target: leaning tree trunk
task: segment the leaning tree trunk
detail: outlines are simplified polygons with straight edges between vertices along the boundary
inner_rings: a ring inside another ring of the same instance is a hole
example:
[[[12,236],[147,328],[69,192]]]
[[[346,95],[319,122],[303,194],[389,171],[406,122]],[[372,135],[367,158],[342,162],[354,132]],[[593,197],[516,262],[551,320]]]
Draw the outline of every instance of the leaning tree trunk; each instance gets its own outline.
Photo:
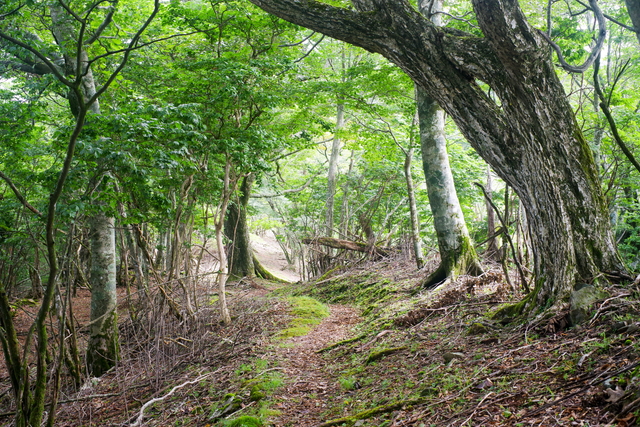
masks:
[[[633,24],[633,26],[636,32],[636,36],[640,43],[640,0],[626,0],[626,4],[627,10]]]
[[[251,174],[244,177],[240,187],[240,194],[234,203],[230,203],[227,209],[227,216],[225,220],[225,234],[232,242],[229,252],[229,276],[238,278],[256,276],[253,251],[251,247],[250,236],[247,220],[247,208],[250,197],[251,188],[254,180],[254,175]]]
[[[103,214],[99,214],[90,219],[91,264],[91,272],[90,281],[92,285],[90,334],[87,350],[87,365],[89,373],[95,377],[99,377],[115,365],[119,354],[117,327],[116,272],[114,219]]]
[[[535,288],[520,309],[541,309],[566,301],[576,284],[600,282],[608,276],[626,276],[626,270],[616,248],[592,153],[579,128],[557,75],[544,37],[530,26],[515,0],[472,0],[482,37],[449,28],[438,27],[418,12],[405,0],[358,0],[355,11],[306,0],[250,0],[255,4],[289,21],[381,54],[399,66],[452,117],[467,140],[503,180],[515,190],[526,210],[534,259]],[[491,88],[499,103],[489,97],[477,82],[484,82]]]

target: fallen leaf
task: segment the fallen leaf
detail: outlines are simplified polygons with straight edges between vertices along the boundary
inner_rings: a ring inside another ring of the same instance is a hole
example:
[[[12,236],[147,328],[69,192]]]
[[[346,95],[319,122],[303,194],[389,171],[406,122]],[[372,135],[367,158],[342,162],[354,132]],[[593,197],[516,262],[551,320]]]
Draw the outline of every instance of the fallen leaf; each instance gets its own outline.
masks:
[[[624,396],[625,392],[619,385],[614,389],[610,389],[612,388],[605,389],[605,393],[609,396],[604,400],[608,402],[614,403],[618,401]]]

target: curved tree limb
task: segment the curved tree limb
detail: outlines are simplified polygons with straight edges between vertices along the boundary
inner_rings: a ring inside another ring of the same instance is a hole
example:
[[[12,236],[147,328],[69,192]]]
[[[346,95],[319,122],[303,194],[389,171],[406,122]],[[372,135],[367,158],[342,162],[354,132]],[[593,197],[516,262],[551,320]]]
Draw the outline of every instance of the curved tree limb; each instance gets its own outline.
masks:
[[[619,133],[614,119],[608,106],[610,100],[606,100],[601,88],[598,75],[600,62],[599,57],[598,57],[594,64],[594,89],[600,101],[599,105],[603,112],[609,124],[614,139],[627,158],[639,173],[640,171],[640,164],[622,139]],[[626,66],[621,70],[620,75],[624,72]]]
[[[574,66],[567,63],[563,56],[560,48],[556,43],[552,41],[548,34],[542,31],[538,30],[538,32],[550,45],[555,51],[562,67],[569,72],[578,73],[583,73],[591,66],[599,55],[605,40],[606,34],[606,20],[596,0],[589,0],[591,10],[593,11],[598,23],[598,37],[595,45],[586,61],[581,66]]]
[[[17,199],[28,209],[37,215],[42,218],[43,214],[29,203],[24,197],[19,190],[7,175],[0,171],[0,178],[4,180],[14,193]]]

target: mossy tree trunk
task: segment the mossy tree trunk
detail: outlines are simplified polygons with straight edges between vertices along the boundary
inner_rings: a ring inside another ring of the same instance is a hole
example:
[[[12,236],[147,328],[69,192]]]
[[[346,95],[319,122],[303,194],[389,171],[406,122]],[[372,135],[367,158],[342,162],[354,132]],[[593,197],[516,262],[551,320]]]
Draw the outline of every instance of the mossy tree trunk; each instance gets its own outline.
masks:
[[[232,242],[229,251],[229,272],[230,276],[239,278],[255,276],[254,256],[251,246],[249,229],[247,221],[247,208],[250,197],[251,189],[255,176],[251,174],[244,177],[239,189],[240,193],[234,203],[230,203],[225,221],[225,234]]]
[[[284,19],[383,55],[400,67],[452,117],[467,140],[505,182],[515,190],[526,210],[534,259],[535,287],[524,305],[526,310],[536,310],[566,301],[576,284],[598,282],[609,276],[626,276],[626,270],[617,251],[592,153],[577,124],[554,66],[546,39],[528,24],[516,0],[471,0],[482,36],[435,25],[406,1],[361,0],[354,4],[357,10],[334,7],[310,0],[250,0],[255,4]],[[496,100],[489,97],[478,82],[483,82],[491,88]]]
[[[90,225],[91,259],[91,270],[90,281],[92,286],[90,335],[87,350],[87,363],[88,371],[92,376],[99,377],[115,365],[119,354],[117,318],[115,235],[114,231],[115,227],[113,218],[102,214],[98,214],[91,218]]]
[[[458,198],[449,162],[444,133],[444,112],[433,99],[427,96],[422,89],[417,88],[417,100],[420,129],[421,150],[423,166],[427,187],[430,206],[434,221],[441,261],[439,267],[422,282],[423,287],[432,287],[449,278],[453,279],[460,274],[467,274],[478,275],[482,273],[482,268],[480,264],[469,234]]]

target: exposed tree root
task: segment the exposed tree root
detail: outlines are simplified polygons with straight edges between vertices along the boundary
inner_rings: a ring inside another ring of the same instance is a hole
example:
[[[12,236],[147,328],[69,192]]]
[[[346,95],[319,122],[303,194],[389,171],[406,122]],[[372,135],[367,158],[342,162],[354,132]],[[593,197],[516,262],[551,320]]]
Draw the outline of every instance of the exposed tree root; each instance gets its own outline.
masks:
[[[254,267],[256,276],[263,279],[272,281],[280,283],[290,283],[282,279],[275,276],[266,269],[257,258],[254,253],[253,258]]]
[[[356,421],[370,418],[377,415],[390,412],[401,409],[406,406],[418,405],[426,402],[426,398],[420,398],[418,399],[411,399],[399,401],[385,405],[381,405],[366,411],[364,411],[354,415],[339,418],[327,421],[317,426],[318,427],[325,427],[334,426],[342,424],[353,425]]]

